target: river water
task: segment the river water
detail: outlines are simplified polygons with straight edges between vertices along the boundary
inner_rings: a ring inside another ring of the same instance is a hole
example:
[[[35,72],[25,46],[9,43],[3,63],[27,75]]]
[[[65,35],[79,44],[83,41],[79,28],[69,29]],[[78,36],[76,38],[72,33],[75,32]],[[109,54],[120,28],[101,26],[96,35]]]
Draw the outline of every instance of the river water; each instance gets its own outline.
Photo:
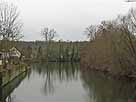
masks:
[[[80,64],[78,63],[72,63],[74,64],[68,63],[36,63],[31,65],[31,70],[21,75],[8,85],[1,89],[0,99],[1,101],[0,102],[136,102],[136,82],[131,80],[132,81],[125,79],[114,79],[111,77],[99,72],[84,72],[80,70]]]

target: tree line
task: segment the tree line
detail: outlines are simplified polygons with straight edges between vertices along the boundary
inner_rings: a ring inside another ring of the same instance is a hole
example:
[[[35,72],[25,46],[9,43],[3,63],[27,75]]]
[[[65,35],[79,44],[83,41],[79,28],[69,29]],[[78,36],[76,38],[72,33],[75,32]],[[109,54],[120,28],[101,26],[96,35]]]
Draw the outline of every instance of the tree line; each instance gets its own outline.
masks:
[[[0,51],[8,52],[10,48],[15,47],[22,53],[22,56],[24,56],[26,60],[31,60],[40,61],[44,60],[45,61],[79,61],[80,59],[80,52],[79,54],[80,46],[80,42],[66,42],[61,40],[57,41],[54,40],[54,38],[58,35],[56,30],[55,29],[51,29],[48,27],[43,27],[39,33],[44,40],[45,41],[41,41],[25,42],[19,40],[23,37],[22,28],[23,28],[23,24],[21,20],[20,13],[18,9],[18,7],[13,4],[10,4],[6,2],[0,2]]]
[[[48,46],[47,47],[47,42],[43,41],[39,41],[27,42],[19,41],[14,43],[15,47],[17,47],[19,51],[21,51],[23,56],[25,56],[25,59],[31,61],[41,61],[62,62],[79,62],[80,60],[80,51],[81,47],[85,45],[86,42],[68,42],[60,41],[56,42],[54,41],[50,42]]]

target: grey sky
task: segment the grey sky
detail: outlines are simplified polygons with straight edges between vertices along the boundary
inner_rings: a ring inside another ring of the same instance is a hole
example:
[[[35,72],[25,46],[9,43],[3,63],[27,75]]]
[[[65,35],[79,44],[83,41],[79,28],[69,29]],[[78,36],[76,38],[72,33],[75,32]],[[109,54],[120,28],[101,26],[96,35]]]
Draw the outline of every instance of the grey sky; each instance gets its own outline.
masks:
[[[19,8],[21,12],[22,20],[24,24],[23,32],[25,37],[22,39],[27,40],[41,40],[40,31],[40,29],[44,26],[52,28],[55,28],[58,33],[59,37],[65,40],[84,40],[85,38],[85,36],[83,36],[85,28],[89,25],[92,24],[97,24],[101,22],[103,20],[109,20],[114,18],[119,14],[124,14],[132,7],[136,7],[136,3],[129,3],[123,2],[126,0],[7,0],[7,1],[15,3]]]

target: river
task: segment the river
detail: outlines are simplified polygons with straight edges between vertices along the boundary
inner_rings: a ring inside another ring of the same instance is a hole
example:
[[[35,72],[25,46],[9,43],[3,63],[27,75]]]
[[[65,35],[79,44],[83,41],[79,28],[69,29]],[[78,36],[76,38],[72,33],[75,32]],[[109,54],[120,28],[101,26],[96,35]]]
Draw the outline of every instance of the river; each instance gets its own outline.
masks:
[[[0,102],[136,102],[136,80],[118,79],[118,80],[99,72],[84,72],[80,70],[80,64],[78,63],[72,63],[74,64],[68,63],[33,63],[35,64],[31,64],[31,70],[21,75],[8,85],[4,87],[0,90]]]

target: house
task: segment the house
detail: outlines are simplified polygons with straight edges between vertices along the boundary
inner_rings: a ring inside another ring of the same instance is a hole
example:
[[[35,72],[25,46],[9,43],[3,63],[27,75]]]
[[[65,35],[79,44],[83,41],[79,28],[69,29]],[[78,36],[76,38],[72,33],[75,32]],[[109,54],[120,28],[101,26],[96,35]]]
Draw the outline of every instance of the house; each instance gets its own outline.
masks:
[[[13,47],[11,49],[10,48],[8,52],[2,51],[0,53],[0,65],[1,65],[5,63],[19,63],[21,57],[21,53],[17,48]]]
[[[16,48],[14,47],[9,50],[10,57],[14,57],[19,58],[21,57],[21,52]]]
[[[17,64],[20,62],[21,57],[21,53],[17,48],[13,47],[9,50],[10,60],[9,58],[10,63]]]

